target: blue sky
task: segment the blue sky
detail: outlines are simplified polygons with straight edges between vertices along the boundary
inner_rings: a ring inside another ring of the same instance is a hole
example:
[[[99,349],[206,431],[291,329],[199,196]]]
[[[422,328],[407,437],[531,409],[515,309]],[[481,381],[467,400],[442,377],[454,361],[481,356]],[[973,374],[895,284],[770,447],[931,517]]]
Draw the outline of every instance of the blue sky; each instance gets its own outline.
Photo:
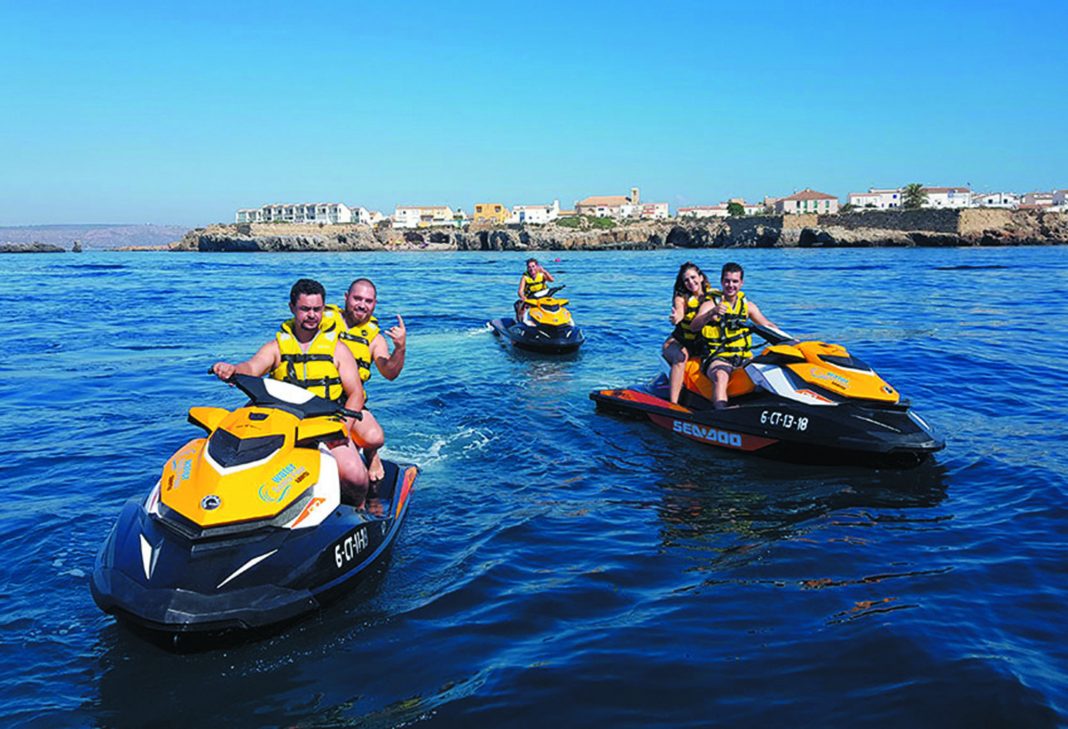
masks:
[[[233,220],[234,209],[272,202],[338,201],[390,212],[396,204],[446,204],[467,209],[477,200],[521,204],[559,201],[565,207],[590,194],[620,194],[640,185],[643,199],[679,205],[714,203],[734,195],[756,200],[809,187],[843,197],[850,191],[914,182],[1022,192],[1068,186],[1068,53],[1064,49],[1068,4],[955,2],[839,3],[590,2],[494,3],[234,3],[54,2],[0,2],[0,225],[108,222],[198,224]]]

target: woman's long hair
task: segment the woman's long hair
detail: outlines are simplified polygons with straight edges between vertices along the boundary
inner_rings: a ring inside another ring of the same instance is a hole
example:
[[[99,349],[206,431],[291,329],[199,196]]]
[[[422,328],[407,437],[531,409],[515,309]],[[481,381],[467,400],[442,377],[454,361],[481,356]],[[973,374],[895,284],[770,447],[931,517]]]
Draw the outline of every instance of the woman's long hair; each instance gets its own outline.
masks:
[[[691,294],[684,282],[684,277],[687,270],[692,269],[696,270],[702,281],[702,295],[706,295],[711,289],[707,277],[697,265],[691,262],[687,261],[680,266],[674,284],[674,295],[680,296],[684,299],[688,299]]]

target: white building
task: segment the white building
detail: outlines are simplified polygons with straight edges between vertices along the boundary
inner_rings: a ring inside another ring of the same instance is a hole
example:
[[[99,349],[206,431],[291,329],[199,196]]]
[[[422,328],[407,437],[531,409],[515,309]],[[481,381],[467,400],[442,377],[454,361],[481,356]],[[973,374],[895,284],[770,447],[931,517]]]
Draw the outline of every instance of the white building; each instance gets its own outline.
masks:
[[[1068,205],[1068,189],[1062,189],[1058,190],[1054,190],[1052,194],[1052,204],[1055,206],[1063,206]]]
[[[457,225],[456,214],[447,206],[396,206],[392,219],[394,228],[418,228],[445,225]],[[462,216],[464,211],[457,211]]]
[[[592,196],[576,202],[575,207],[576,214],[617,219],[639,218],[648,219],[660,219],[669,217],[668,203],[641,203],[639,189],[634,187],[629,196]]]
[[[893,209],[901,207],[901,189],[888,189],[870,188],[866,193],[849,193],[847,202],[855,208]]]
[[[519,205],[513,206],[511,214],[506,223],[511,224],[545,224],[557,219],[560,215],[559,201],[555,199],[551,205]]]
[[[750,203],[741,198],[733,198],[728,201],[713,205],[681,207],[677,209],[677,217],[697,218],[728,217],[731,203],[736,203],[742,206],[743,215],[758,215],[764,212],[765,206],[761,203]]]
[[[782,214],[800,214],[804,213],[825,214],[834,214],[838,212],[838,199],[834,196],[807,188],[801,191],[777,200],[775,204],[775,212]]]
[[[1024,194],[1020,204],[1030,207],[1048,207],[1055,204],[1054,200],[1055,192],[1044,192],[1037,191]]]
[[[933,208],[962,208],[971,207],[971,192],[969,188],[963,187],[924,187],[923,191],[928,196],[924,207]]]
[[[971,198],[972,202],[972,207],[981,207],[1004,208],[1010,209],[1018,206],[1020,202],[1020,197],[1014,193],[1008,192],[991,192],[989,193],[973,193]]]
[[[590,196],[575,203],[575,210],[577,215],[583,215],[619,219],[630,216],[634,210],[629,196]]]
[[[668,203],[642,203],[635,206],[636,210],[636,216],[641,219],[663,220],[669,218],[669,208]]]
[[[369,215],[367,209],[360,207],[352,207],[339,203],[301,203],[297,204],[270,204],[253,209],[239,209],[235,217],[236,223],[293,223],[308,224],[319,223],[328,224],[369,222]]]
[[[681,218],[701,218],[728,217],[729,214],[726,202],[715,205],[681,207],[677,209],[677,215]]]

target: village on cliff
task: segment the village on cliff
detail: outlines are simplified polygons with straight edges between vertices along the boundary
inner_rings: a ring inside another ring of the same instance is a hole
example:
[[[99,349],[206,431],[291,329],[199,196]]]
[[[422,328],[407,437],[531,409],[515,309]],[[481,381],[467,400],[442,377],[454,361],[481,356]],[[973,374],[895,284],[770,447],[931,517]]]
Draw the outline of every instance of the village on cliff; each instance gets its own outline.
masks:
[[[404,229],[446,226],[490,225],[565,224],[570,220],[590,218],[607,222],[635,220],[667,220],[672,218],[667,202],[641,202],[639,188],[633,187],[628,195],[591,196],[575,202],[573,209],[561,209],[558,200],[543,205],[515,205],[510,209],[502,203],[476,203],[471,217],[462,208],[454,209],[447,205],[397,206],[390,216],[359,206],[333,202],[267,204],[260,207],[239,209],[234,217],[237,224],[258,223],[332,224],[353,223]],[[867,192],[849,193],[847,205],[841,207],[838,197],[808,188],[781,198],[766,197],[761,203],[751,203],[739,198],[713,205],[702,205],[677,208],[675,217],[680,219],[723,218],[738,216],[810,214],[829,215],[850,211],[904,209],[910,207],[906,201],[910,186],[914,201],[911,206],[935,209],[991,208],[1068,212],[1068,189],[1020,194],[1008,192],[976,193],[965,187],[926,187],[912,185],[898,188],[871,188]]]

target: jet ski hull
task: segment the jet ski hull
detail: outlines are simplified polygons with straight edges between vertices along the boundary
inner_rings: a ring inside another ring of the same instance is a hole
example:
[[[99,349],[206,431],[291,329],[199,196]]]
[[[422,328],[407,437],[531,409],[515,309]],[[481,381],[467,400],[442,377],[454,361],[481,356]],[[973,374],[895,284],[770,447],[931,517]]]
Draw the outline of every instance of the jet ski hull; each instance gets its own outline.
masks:
[[[574,352],[584,343],[585,339],[581,329],[571,324],[557,327],[545,326],[532,326],[517,322],[514,318],[498,318],[489,322],[495,335],[507,338],[518,348],[545,353],[565,353]]]
[[[283,528],[269,525],[199,532],[191,522],[183,524],[180,517],[149,514],[142,499],[128,501],[98,555],[90,584],[97,606],[121,620],[151,631],[170,634],[205,633],[259,629],[283,623],[316,609],[335,596],[356,586],[389,551],[406,515],[410,493],[419,469],[385,462],[386,473],[375,498],[369,499],[366,511],[342,504],[315,528]]]
[[[668,402],[666,378],[660,378],[652,386],[594,391],[589,396],[600,408],[622,414],[642,417],[665,429],[705,445],[797,462],[828,463],[848,463],[905,467],[918,464],[944,447],[944,441],[935,436],[927,424],[903,405],[893,407],[852,403],[829,406],[817,406],[789,400],[761,391],[732,400],[728,408],[716,410],[685,392],[684,399],[691,407]]]

